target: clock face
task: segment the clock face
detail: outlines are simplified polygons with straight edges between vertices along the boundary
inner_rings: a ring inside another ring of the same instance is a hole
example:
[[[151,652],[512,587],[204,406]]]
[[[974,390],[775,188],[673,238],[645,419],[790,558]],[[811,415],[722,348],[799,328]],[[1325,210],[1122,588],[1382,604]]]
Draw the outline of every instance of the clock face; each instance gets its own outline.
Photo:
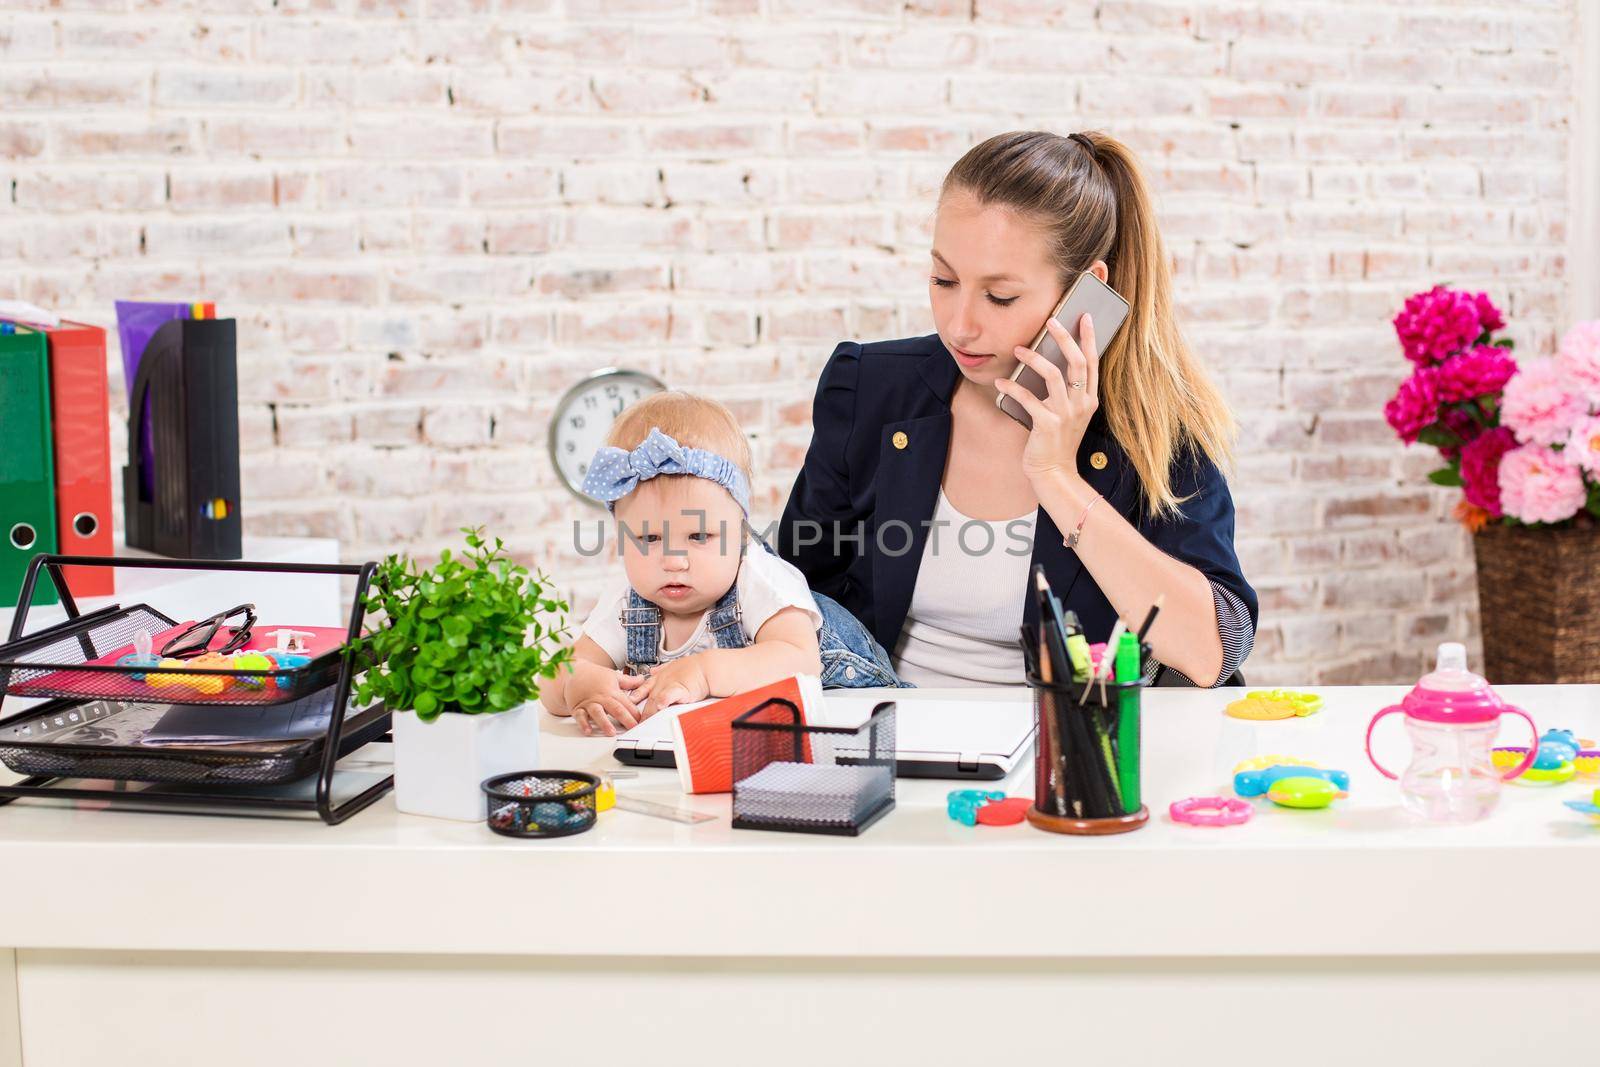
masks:
[[[649,375],[636,371],[608,368],[594,374],[573,386],[561,400],[551,424],[549,442],[553,462],[564,483],[582,499],[598,507],[600,503],[582,494],[580,488],[595,452],[604,445],[613,422],[623,410],[645,397],[665,390],[663,383]]]

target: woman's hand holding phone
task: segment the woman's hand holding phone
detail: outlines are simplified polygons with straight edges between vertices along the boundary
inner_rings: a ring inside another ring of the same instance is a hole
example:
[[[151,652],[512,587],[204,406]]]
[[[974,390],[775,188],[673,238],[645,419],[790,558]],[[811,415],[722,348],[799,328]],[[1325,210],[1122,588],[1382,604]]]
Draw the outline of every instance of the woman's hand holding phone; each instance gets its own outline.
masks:
[[[1066,373],[1036,351],[1019,345],[1014,352],[1019,360],[1037,372],[1047,385],[1047,395],[1041,400],[1025,387],[1004,377],[995,381],[997,391],[1021,404],[1031,418],[1032,425],[1023,455],[1023,469],[1037,492],[1043,493],[1044,481],[1062,475],[1077,478],[1077,455],[1087,427],[1098,406],[1099,359],[1092,318],[1086,312],[1079,321],[1080,346],[1067,328],[1053,318],[1045,326],[1065,357]]]

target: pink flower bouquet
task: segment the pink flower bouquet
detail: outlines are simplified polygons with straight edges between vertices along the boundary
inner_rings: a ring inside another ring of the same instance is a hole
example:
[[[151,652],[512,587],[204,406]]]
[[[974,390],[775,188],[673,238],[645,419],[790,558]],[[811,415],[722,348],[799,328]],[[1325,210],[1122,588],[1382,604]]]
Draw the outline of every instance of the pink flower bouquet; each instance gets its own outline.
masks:
[[[1435,484],[1462,487],[1464,499],[1456,507],[1457,516],[1473,531],[1488,522],[1562,524],[1584,512],[1600,518],[1600,321],[1579,323],[1566,334],[1555,357],[1519,365],[1511,355],[1512,341],[1491,336],[1506,323],[1486,294],[1471,294],[1438,286],[1411,297],[1393,321],[1396,333],[1413,370],[1384,408],[1385,418],[1403,441],[1438,447],[1446,465],[1428,475]]]

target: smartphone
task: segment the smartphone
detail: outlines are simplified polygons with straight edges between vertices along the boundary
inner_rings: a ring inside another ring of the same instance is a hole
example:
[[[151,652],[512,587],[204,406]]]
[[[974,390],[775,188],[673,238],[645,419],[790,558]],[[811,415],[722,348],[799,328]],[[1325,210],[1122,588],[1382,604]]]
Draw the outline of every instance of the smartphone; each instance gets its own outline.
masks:
[[[1083,271],[1049,316],[1063,323],[1075,341],[1079,340],[1077,324],[1085,312],[1091,316],[1098,352],[1104,354],[1128,315],[1128,304],[1120,295],[1089,271]],[[1063,353],[1046,326],[1042,326],[1029,346],[1067,374],[1067,365]],[[1047,388],[1042,377],[1028,365],[1020,363],[1009,378],[1043,400],[1047,394]],[[1016,421],[1031,430],[1031,418],[1025,408],[1013,398],[1001,394],[997,399],[997,406]]]

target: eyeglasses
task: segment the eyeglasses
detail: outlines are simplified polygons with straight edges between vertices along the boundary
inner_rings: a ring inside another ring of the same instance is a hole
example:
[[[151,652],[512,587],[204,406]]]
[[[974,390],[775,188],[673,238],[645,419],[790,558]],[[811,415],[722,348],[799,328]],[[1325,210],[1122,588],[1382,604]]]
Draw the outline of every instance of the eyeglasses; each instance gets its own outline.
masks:
[[[220,654],[235,652],[249,642],[256,618],[254,605],[247,602],[193,624],[167,642],[160,651],[161,656],[180,659],[194,657],[210,651]],[[225,621],[241,614],[245,617],[242,625],[229,627],[233,636],[220,648],[209,651],[208,646]]]

